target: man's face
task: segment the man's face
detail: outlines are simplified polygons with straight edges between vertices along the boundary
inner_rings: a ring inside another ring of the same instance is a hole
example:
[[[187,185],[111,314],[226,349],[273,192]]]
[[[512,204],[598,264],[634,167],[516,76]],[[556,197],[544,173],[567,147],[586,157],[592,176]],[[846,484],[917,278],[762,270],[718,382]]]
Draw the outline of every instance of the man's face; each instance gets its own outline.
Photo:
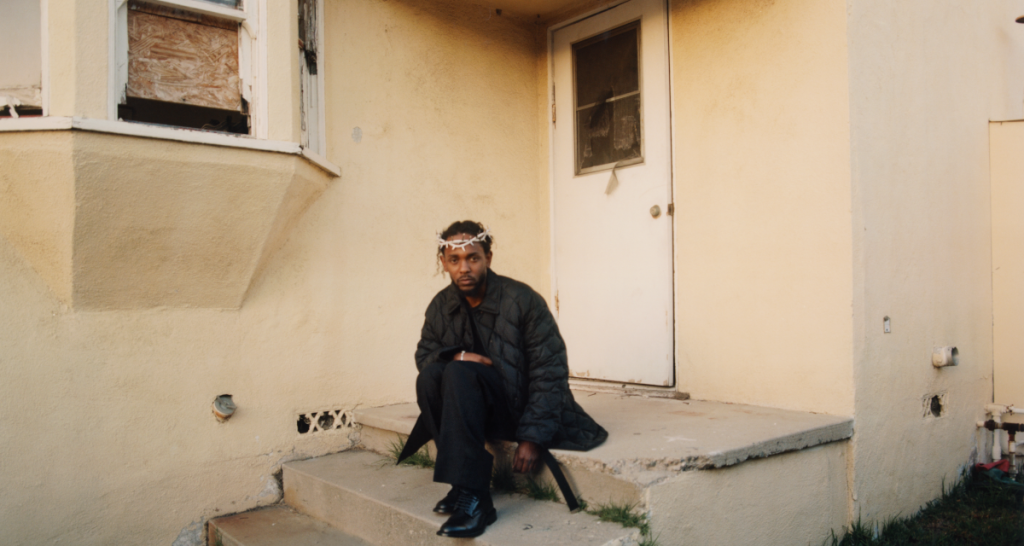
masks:
[[[478,242],[461,248],[445,247],[443,259],[445,271],[449,274],[452,281],[464,296],[475,297],[482,296],[483,285],[492,257],[491,253],[485,253]],[[458,234],[446,240],[456,242],[472,239],[472,235]]]

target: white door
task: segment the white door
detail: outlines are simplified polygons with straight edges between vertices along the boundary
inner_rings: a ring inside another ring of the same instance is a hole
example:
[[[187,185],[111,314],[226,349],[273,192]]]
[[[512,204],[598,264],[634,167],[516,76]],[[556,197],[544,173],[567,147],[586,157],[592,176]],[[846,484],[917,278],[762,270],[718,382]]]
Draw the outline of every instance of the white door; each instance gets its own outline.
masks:
[[[555,97],[553,143],[554,269],[558,322],[568,348],[570,372],[577,377],[665,386],[674,384],[671,184],[667,22],[664,0],[633,0],[553,32],[553,66]]]

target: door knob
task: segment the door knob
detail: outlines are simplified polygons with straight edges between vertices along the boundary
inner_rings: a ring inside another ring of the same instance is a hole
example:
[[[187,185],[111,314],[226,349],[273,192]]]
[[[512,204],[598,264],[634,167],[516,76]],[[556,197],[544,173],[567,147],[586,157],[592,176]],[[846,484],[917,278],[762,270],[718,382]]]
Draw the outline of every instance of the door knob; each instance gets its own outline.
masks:
[[[650,208],[650,213],[653,218],[658,218],[661,214],[661,210],[659,206],[655,205]]]

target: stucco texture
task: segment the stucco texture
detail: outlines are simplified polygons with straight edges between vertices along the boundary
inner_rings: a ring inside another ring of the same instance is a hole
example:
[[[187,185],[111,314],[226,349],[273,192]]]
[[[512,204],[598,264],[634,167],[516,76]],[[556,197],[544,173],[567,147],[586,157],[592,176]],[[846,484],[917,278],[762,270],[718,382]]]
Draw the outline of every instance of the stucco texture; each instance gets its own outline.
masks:
[[[724,469],[684,472],[673,478],[653,486],[646,492],[648,505],[652,505],[651,524],[660,545],[791,546],[801,544],[821,544],[831,531],[838,531],[847,524],[847,450],[845,441],[748,462]]]
[[[867,521],[878,521],[899,513],[908,514],[939,494],[943,482],[952,483],[976,446],[974,422],[983,417],[983,405],[992,398],[992,328],[991,233],[988,119],[1021,118],[1021,88],[1024,83],[1024,35],[1014,19],[1024,12],[1022,1],[987,2],[854,0],[849,2],[849,81],[853,190],[856,431],[853,447],[855,513]],[[958,346],[961,365],[937,370],[930,364],[933,346]],[[945,398],[941,417],[934,417],[925,405],[936,394]],[[883,317],[891,318],[892,333],[883,334]]]
[[[671,6],[675,229],[677,381],[680,389],[699,399],[719,400],[846,415],[853,413],[851,282],[851,230],[845,3],[840,0],[789,0],[746,2],[710,0],[672,1]]]

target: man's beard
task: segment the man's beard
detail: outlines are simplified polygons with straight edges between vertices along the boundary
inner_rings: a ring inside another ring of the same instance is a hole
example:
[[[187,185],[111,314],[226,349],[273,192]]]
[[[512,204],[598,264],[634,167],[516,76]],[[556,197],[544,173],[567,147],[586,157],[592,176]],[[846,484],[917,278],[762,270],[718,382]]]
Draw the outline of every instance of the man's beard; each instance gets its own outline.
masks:
[[[455,280],[452,281],[453,283],[459,291],[460,295],[465,298],[482,298],[486,287],[486,276],[482,276],[474,286],[468,290],[466,290],[459,286]]]

